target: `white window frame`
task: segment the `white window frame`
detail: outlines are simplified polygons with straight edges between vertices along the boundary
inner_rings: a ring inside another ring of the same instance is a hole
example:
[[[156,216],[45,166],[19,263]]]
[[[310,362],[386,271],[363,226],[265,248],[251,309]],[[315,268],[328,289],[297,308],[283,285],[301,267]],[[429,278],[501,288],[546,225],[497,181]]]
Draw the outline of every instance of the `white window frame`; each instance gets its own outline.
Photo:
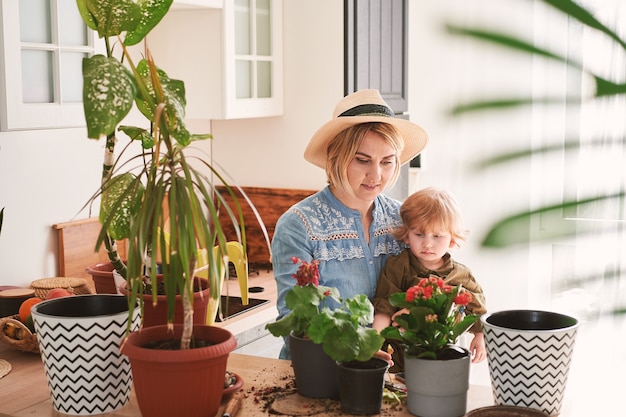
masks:
[[[54,103],[23,103],[21,51],[19,4],[19,0],[0,0],[0,21],[3,25],[0,37],[0,131],[27,130],[74,127],[86,126],[82,102],[61,103],[57,87],[60,83],[60,72],[56,70],[56,75],[53,81],[55,85]],[[77,46],[76,50],[91,55],[98,52],[96,46],[102,42],[96,42],[93,30],[88,30],[88,46]],[[56,1],[52,1],[53,13],[56,13]],[[59,66],[59,61],[55,58],[54,65]],[[37,45],[29,45],[35,49]],[[71,50],[64,47],[63,51]],[[56,37],[52,41],[56,43]],[[82,83],[82,79],[76,81]]]
[[[253,71],[252,84],[253,98],[236,98],[236,61],[239,56],[235,54],[235,10],[234,0],[225,0],[223,13],[224,65],[224,74],[227,74],[224,81],[224,94],[225,98],[223,118],[230,119],[266,116],[279,116],[283,114],[283,79],[282,30],[283,21],[282,12],[282,0],[270,0],[271,18],[271,38],[272,50],[270,56],[244,55],[240,58],[254,62],[259,60],[271,62],[272,66],[272,75],[271,79],[272,91],[271,97],[265,98],[260,98],[256,96],[257,87],[256,82],[256,70]],[[256,43],[256,31],[253,22],[251,29],[252,43]],[[251,5],[251,12],[254,16],[256,5],[256,0],[252,0]]]

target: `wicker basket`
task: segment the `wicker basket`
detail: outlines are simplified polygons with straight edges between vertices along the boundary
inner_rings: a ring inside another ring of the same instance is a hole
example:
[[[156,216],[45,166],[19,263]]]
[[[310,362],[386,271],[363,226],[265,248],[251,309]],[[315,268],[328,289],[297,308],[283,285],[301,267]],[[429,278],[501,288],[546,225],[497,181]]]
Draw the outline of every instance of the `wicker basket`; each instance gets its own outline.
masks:
[[[19,315],[12,315],[14,316],[5,317],[0,319],[0,340],[16,350],[34,353],[39,353],[39,347],[36,334],[33,334],[19,319]],[[19,338],[13,338],[8,334],[13,334]],[[13,330],[11,331],[7,330],[10,326]]]
[[[54,277],[50,278],[44,278],[33,281],[30,286],[35,290],[35,296],[42,299],[45,299],[49,291],[56,288],[63,288],[76,295],[85,294],[92,294],[93,292],[85,279],[80,278],[58,277]]]

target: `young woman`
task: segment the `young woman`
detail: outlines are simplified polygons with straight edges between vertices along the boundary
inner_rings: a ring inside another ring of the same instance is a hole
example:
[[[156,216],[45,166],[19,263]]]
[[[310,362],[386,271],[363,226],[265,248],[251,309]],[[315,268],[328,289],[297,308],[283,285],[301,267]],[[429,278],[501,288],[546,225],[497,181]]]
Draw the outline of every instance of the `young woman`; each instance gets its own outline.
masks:
[[[382,194],[385,188],[394,184],[398,176],[400,166],[417,156],[426,145],[428,138],[424,130],[408,120],[398,119],[376,90],[361,90],[345,97],[337,104],[332,119],[321,127],[312,137],[304,153],[305,159],[326,171],[328,186],[293,206],[278,219],[272,242],[272,263],[278,289],[277,306],[280,318],[289,312],[285,304],[285,296],[296,282],[292,277],[298,267],[290,259],[296,257],[305,261],[319,260],[320,285],[336,287],[344,299],[359,294],[366,294],[370,299],[374,297],[379,275],[388,256],[400,253],[404,246],[392,236],[392,231],[400,225],[399,202]],[[288,345],[281,351],[281,358],[289,358]],[[384,353],[383,358],[390,360],[390,356]]]

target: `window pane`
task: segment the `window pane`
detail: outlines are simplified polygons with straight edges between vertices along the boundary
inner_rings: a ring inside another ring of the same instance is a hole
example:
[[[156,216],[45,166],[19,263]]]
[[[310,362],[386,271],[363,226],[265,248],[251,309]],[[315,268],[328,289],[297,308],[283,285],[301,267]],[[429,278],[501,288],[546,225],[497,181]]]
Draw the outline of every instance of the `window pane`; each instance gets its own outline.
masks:
[[[61,77],[61,99],[62,103],[78,103],[82,102],[82,60],[88,56],[84,53],[68,53],[61,53],[60,71]]]
[[[77,7],[75,1],[58,1],[59,13],[59,27],[60,45],[88,45],[87,27],[83,22]]]
[[[271,32],[270,9],[270,0],[257,0],[256,6],[256,55],[267,56],[271,56]]]
[[[235,54],[240,55],[251,55],[251,44],[250,39],[251,35],[250,30],[250,0],[235,0]]]
[[[252,72],[251,61],[237,60],[236,63],[236,98],[252,98],[251,76],[252,77],[251,71]]]
[[[50,5],[50,0],[19,0],[20,12],[20,38],[22,42],[45,43],[52,43],[50,16],[51,12]],[[72,6],[76,9],[76,3],[72,1]]]
[[[262,61],[257,63],[257,98],[272,98],[271,83],[272,72],[271,66],[271,62],[266,61]]]
[[[21,54],[22,64],[22,91],[24,103],[50,103],[54,102],[53,80],[53,56],[52,52],[46,51],[39,51],[23,50]]]

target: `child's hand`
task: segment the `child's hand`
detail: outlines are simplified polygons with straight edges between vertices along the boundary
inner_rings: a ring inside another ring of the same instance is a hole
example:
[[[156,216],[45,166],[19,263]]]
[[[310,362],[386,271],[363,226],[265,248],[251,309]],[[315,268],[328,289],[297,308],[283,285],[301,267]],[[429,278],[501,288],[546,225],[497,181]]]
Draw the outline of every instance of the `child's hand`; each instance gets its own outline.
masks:
[[[392,346],[388,345],[386,351],[382,350],[382,349],[378,351],[373,356],[386,361],[387,361],[390,367],[394,366],[394,362],[392,358],[393,351],[394,351]]]
[[[486,357],[486,351],[484,339],[484,334],[481,332],[475,333],[469,347],[469,350],[472,356],[472,363],[478,363],[483,361]]]
[[[396,317],[403,314],[408,314],[411,312],[406,308],[404,308],[400,310],[393,314],[392,319],[392,324],[393,326],[397,326],[397,325],[394,320],[395,318]]]

